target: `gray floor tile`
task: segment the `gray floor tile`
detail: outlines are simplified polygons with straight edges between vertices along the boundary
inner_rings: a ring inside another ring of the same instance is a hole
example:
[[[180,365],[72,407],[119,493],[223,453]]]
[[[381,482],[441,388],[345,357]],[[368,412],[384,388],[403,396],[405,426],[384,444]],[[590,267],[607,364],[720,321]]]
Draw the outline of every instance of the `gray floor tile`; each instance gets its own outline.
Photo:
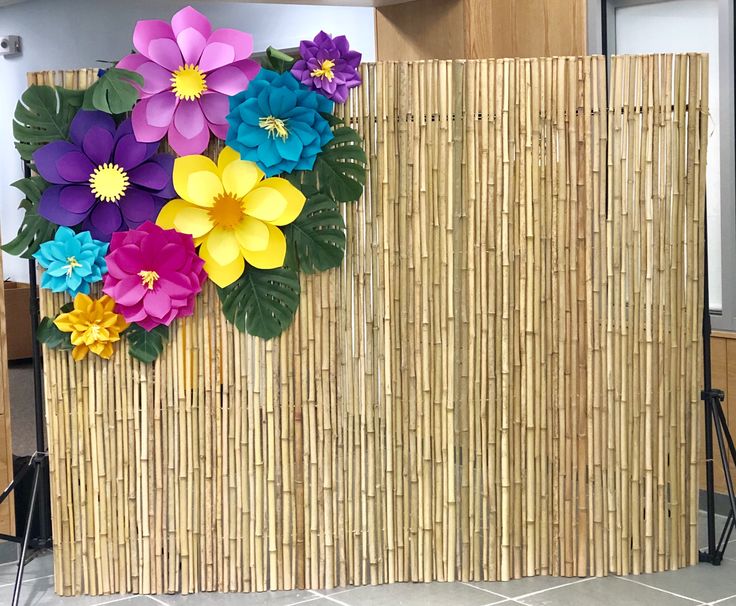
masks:
[[[698,520],[698,544],[701,549],[707,547],[707,520],[705,512],[700,512]],[[725,516],[715,515],[716,540],[717,542],[726,520]],[[732,534],[731,539],[736,539],[736,534]]]
[[[156,600],[171,606],[281,606],[286,606],[308,600],[313,600],[306,603],[305,606],[310,605],[316,606],[315,594],[308,591],[300,590],[296,591],[241,593],[199,593],[187,595],[155,595]]]
[[[461,583],[436,583],[398,583],[390,585],[373,586],[357,588],[344,594],[337,595],[334,597],[349,606],[479,606],[503,600],[504,598]]]
[[[519,602],[527,606],[688,606],[693,606],[696,602],[684,599],[659,591],[613,577],[590,579],[568,585],[523,598],[518,598]]]
[[[17,560],[18,556],[18,544],[6,541],[0,541],[0,564],[4,564]]]
[[[24,569],[24,579],[36,578],[53,574],[53,558],[50,552],[44,552],[28,562]],[[5,564],[0,567],[0,587],[9,583],[14,583],[17,569],[17,564]]]
[[[548,589],[575,581],[576,578],[555,577],[547,576],[537,576],[524,578],[506,582],[471,582],[472,585],[491,591],[506,597],[513,598],[530,593]]]
[[[701,564],[675,571],[639,575],[631,578],[641,583],[706,602],[716,600],[736,594],[736,561],[724,560],[720,566],[713,566],[709,564]]]

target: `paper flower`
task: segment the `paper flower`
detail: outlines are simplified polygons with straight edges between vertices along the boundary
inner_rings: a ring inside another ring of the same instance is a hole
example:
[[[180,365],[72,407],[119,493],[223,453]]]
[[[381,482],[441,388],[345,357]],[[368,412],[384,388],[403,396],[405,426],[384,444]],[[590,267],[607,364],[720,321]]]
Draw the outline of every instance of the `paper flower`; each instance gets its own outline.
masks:
[[[175,318],[193,315],[196,296],[201,290],[206,277],[203,260],[197,256],[192,236],[171,230],[165,230],[149,221],[134,230],[114,234],[111,243],[111,250],[107,257],[108,273],[104,279],[103,291],[116,301],[116,309],[129,322],[135,322],[148,332],[159,325],[170,325]]]
[[[143,142],[157,142],[168,134],[168,142],[178,155],[198,154],[204,151],[209,143],[210,131],[218,138],[224,139],[227,131],[228,96],[244,90],[259,71],[260,66],[249,58],[252,51],[252,39],[250,35],[233,29],[218,29],[213,31],[209,19],[191,7],[184,7],[172,17],[171,24],[160,20],[142,20],[137,23],[133,36],[134,47],[139,53],[126,56],[118,63],[118,67],[138,72],[145,79],[140,91],[140,100],[133,109],[132,118],[136,138]]]
[[[123,316],[114,312],[115,302],[106,295],[96,300],[83,293],[78,293],[74,299],[74,307],[72,311],[60,314],[54,321],[55,325],[63,332],[71,333],[71,342],[74,346],[72,354],[75,361],[79,361],[85,358],[89,351],[105,359],[110,359],[113,353],[113,343],[120,341],[120,333],[129,327]]]
[[[230,112],[227,117],[230,127],[227,134],[227,145],[238,151],[243,159],[253,161],[270,177],[279,173],[289,173],[295,170],[311,170],[322,147],[334,137],[329,125],[319,112],[332,113],[333,103],[325,98],[301,86],[290,73],[277,74],[272,71],[263,69],[246,90],[230,98]]]
[[[78,234],[68,227],[58,227],[53,240],[43,243],[37,252],[33,255],[40,265],[46,269],[42,277],[41,286],[57,293],[66,292],[72,297],[81,292],[86,294],[90,293],[90,284],[100,281],[107,268],[104,256],[107,251],[109,245],[92,238],[89,232],[82,232]]]
[[[70,124],[70,141],[60,140],[51,142],[34,152],[33,157],[37,172],[52,185],[45,189],[41,197],[38,211],[41,216],[58,225],[73,226],[80,224],[98,240],[109,241],[112,233],[140,225],[143,221],[154,218],[164,203],[173,196],[171,180],[173,157],[167,154],[157,154],[157,144],[138,143],[133,135],[130,120],[125,120],[117,128],[111,116],[99,111],[85,111],[79,110]]]
[[[255,267],[265,269],[280,267],[285,262],[286,240],[279,227],[290,223],[298,217],[305,203],[305,196],[283,178],[263,179],[264,175],[255,163],[241,160],[234,150],[226,147],[220,153],[217,166],[207,157],[196,155],[177,158],[174,167],[174,186],[181,199],[174,199],[163,208],[157,220],[159,226],[191,235],[199,247],[199,255],[205,261],[204,268],[211,280],[221,287],[231,284],[242,275],[246,262]]]
[[[347,100],[349,89],[359,86],[361,82],[361,78],[357,71],[361,58],[361,53],[349,50],[349,43],[344,35],[333,38],[322,31],[311,41],[301,41],[300,46],[301,59],[292,66],[291,72],[302,84],[339,103],[343,103]]]

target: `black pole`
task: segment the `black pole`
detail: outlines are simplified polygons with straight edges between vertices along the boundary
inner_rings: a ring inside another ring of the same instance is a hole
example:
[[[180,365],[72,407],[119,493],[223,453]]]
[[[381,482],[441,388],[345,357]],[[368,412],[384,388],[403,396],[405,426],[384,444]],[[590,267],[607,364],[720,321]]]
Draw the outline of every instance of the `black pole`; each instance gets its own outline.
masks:
[[[12,606],[18,606],[19,601],[25,562],[26,551],[29,543],[33,518],[36,506],[37,495],[39,487],[39,482],[41,467],[39,463],[35,464],[33,484],[25,531],[18,564],[12,599]],[[38,453],[34,453],[34,458],[38,456]]]

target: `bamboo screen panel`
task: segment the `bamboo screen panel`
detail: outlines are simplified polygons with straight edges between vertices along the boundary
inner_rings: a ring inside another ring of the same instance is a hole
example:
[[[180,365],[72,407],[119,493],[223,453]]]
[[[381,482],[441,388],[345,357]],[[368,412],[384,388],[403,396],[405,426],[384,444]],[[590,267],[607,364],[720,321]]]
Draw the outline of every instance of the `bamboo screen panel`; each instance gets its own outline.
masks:
[[[344,112],[366,141],[371,173],[362,201],[345,209],[349,247],[341,269],[302,279],[302,300],[294,325],[282,338],[266,342],[243,335],[223,321],[214,289],[206,289],[193,318],[175,324],[170,345],[152,368],[129,358],[124,345],[109,363],[94,358],[76,365],[67,353],[45,351],[46,398],[52,469],[56,590],[60,593],[250,591],[403,581],[507,579],[530,575],[606,575],[673,569],[697,562],[697,450],[701,352],[704,180],[707,128],[707,56],[613,57],[607,95],[605,61],[600,57],[364,64],[364,86],[352,96]],[[65,73],[67,85],[82,85],[91,71]],[[51,314],[63,301],[45,292],[42,307]],[[54,73],[31,76],[40,82],[62,77]]]

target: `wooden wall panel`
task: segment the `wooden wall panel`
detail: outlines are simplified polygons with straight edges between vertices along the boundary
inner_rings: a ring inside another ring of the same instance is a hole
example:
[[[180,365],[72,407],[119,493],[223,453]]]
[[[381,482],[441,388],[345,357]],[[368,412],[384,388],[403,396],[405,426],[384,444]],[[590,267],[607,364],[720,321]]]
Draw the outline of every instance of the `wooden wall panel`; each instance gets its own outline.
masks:
[[[586,53],[586,0],[417,0],[404,4],[377,8],[376,13],[376,33],[377,55],[379,60],[450,59],[459,58],[478,59],[496,57],[533,57],[582,55]]]
[[[3,287],[0,282],[0,491],[12,480],[13,470],[10,409],[9,400],[8,367],[6,333],[6,320]],[[15,534],[12,497],[0,506],[0,533]],[[0,254],[0,278],[3,278],[2,257]]]

